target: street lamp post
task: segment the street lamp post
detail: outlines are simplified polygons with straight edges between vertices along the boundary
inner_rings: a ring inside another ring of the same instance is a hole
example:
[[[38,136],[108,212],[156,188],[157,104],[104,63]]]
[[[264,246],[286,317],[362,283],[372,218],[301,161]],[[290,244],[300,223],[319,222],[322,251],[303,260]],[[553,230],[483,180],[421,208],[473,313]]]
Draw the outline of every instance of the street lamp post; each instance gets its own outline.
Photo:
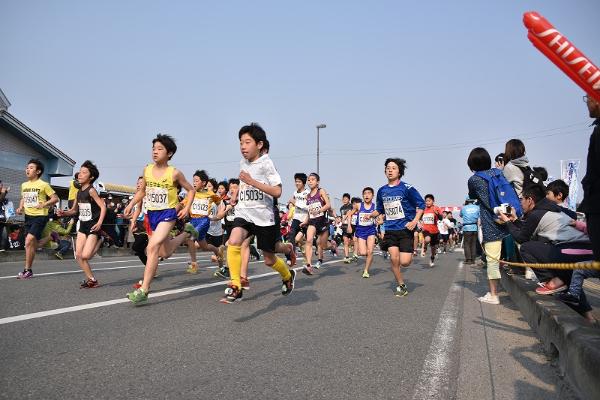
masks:
[[[317,174],[320,175],[319,170],[319,162],[320,148],[319,143],[320,145],[320,129],[326,128],[326,125],[324,124],[320,124],[316,126],[317,132]]]

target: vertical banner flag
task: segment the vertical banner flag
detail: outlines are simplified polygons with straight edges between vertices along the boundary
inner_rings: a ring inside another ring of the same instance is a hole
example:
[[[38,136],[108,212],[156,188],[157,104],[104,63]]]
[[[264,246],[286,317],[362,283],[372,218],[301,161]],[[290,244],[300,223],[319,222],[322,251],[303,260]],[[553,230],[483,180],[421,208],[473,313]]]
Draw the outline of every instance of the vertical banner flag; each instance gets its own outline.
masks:
[[[579,182],[578,177],[578,173],[580,165],[580,160],[561,160],[561,178],[569,187],[569,196],[565,199],[565,203],[566,207],[572,210],[576,210],[577,199]]]

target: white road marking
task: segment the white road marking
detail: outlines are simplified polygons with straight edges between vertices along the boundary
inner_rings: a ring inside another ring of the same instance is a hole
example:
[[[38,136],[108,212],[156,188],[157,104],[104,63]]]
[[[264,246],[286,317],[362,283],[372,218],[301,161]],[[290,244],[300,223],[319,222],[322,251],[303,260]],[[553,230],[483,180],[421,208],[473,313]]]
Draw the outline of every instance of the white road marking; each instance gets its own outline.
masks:
[[[126,303],[130,301],[126,298],[120,298],[111,300],[74,306],[38,312],[2,318],[0,320],[0,325],[40,318],[96,308],[104,307],[112,305]],[[175,294],[194,291],[219,286],[224,286],[227,281],[220,281],[211,283],[157,292],[151,292],[150,298],[160,297]],[[251,276],[248,278],[255,279],[279,274],[275,271]],[[342,259],[325,262],[321,265],[328,265],[344,261]],[[294,268],[297,272],[302,266]],[[255,261],[255,263],[263,261]]]
[[[140,263],[135,265],[122,266],[118,267],[100,268],[94,268],[94,266],[101,263],[92,263],[92,269],[94,272],[115,270],[135,268],[144,268],[145,266]],[[83,273],[80,269],[77,270],[73,270],[61,271],[42,273],[35,273],[34,277],[49,276],[67,274]],[[163,262],[159,263],[159,267],[165,265],[182,264],[188,261],[179,261],[177,262]],[[7,279],[16,279],[16,275],[12,275],[8,276],[0,276],[0,280]],[[206,267],[200,266],[201,269],[215,269],[219,266],[213,265]],[[134,260],[123,260],[121,261],[113,261],[116,262],[129,262]],[[167,260],[186,258],[188,257],[179,257],[177,258],[170,258]],[[198,261],[205,261],[209,262],[209,259],[203,260],[198,258]],[[252,264],[263,261],[256,261],[249,264]]]
[[[460,305],[461,293],[461,286],[456,283],[453,283],[441,311],[440,317],[437,324],[430,347],[426,356],[413,398],[415,400],[450,398],[450,393],[448,393],[450,381],[450,358],[457,328]],[[462,261],[458,265],[459,272],[462,271],[463,265]]]

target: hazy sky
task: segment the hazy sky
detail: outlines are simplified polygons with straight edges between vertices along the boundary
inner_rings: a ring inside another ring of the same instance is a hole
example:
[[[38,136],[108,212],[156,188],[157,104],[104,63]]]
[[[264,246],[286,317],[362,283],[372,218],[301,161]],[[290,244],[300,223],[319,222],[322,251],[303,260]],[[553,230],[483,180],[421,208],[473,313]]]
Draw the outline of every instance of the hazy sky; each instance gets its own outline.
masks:
[[[464,200],[469,172],[465,162],[470,149],[482,144],[493,155],[502,151],[508,138],[523,138],[532,164],[546,166],[551,174],[558,177],[560,159],[581,159],[583,171],[591,127],[581,90],[529,43],[522,21],[523,11],[537,10],[598,65],[600,61],[600,27],[596,21],[600,11],[599,1],[440,1],[418,2],[310,1],[296,2],[274,1],[0,1],[0,86],[12,104],[10,112],[78,162],[93,159],[101,170],[101,181],[133,185],[144,165],[150,161],[151,140],[159,131],[173,135],[180,147],[172,162],[190,178],[194,170],[202,168],[218,179],[237,176],[240,156],[237,134],[240,127],[254,120],[264,127],[271,142],[271,155],[284,181],[284,200],[293,193],[293,173],[316,171],[316,124],[328,124],[321,132],[321,185],[338,198],[345,190],[358,195],[363,187],[384,185],[383,162],[387,156],[406,158],[408,167],[405,179],[423,193],[435,193],[439,203],[456,204]]]

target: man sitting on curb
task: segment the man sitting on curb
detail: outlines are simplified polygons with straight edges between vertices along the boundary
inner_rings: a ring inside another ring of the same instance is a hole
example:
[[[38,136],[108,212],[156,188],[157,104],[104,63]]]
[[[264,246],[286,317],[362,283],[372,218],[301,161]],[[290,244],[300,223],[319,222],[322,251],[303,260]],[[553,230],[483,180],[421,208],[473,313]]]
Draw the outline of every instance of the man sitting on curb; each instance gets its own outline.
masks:
[[[540,185],[530,185],[523,189],[521,203],[524,213],[523,220],[517,220],[516,216],[501,214],[500,219],[505,222],[509,232],[517,242],[521,244],[520,251],[523,261],[527,263],[568,263],[590,261],[593,257],[588,253],[591,248],[591,243],[588,236],[572,226],[572,219],[562,211],[559,206],[546,198],[545,189]],[[561,292],[566,290],[571,281],[572,270],[556,269],[535,269],[535,273],[541,283],[541,287],[536,289],[537,294],[551,294]]]

